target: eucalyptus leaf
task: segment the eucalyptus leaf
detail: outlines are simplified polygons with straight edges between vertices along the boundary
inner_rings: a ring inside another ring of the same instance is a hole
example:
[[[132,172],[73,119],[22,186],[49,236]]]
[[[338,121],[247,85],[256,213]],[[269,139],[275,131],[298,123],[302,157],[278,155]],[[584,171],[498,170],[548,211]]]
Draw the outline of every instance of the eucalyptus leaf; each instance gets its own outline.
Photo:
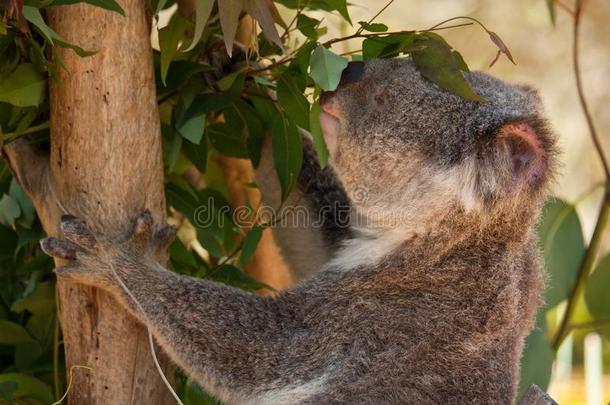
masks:
[[[24,327],[16,323],[5,320],[0,320],[0,344],[13,345],[30,342],[36,342],[32,337],[27,331]]]
[[[388,29],[387,25],[380,23],[371,23],[363,21],[359,21],[358,23],[362,28],[363,29],[370,32],[386,32]]]
[[[521,370],[520,381],[518,391],[519,398],[531,384],[537,384],[542,390],[546,390],[550,382],[553,360],[553,353],[550,342],[546,339],[542,330],[536,329],[526,338],[521,360]]]
[[[580,221],[574,207],[562,200],[553,197],[547,201],[543,209],[543,215],[538,227],[538,231],[543,252],[548,279],[544,297],[546,306],[550,309],[568,297],[576,278],[585,250],[585,244]]]
[[[36,69],[32,63],[25,63],[20,65],[7,77],[0,82],[0,101],[9,103],[15,106],[23,107],[32,106],[38,106],[41,102],[44,96],[46,87],[46,80]]]
[[[417,68],[422,75],[436,84],[441,88],[445,90],[450,91],[466,99],[482,102],[484,99],[475,92],[462,74],[451,48],[440,36],[432,33],[419,34],[421,35],[416,39],[415,44],[423,46],[422,49],[411,53],[414,62]]]
[[[300,127],[309,130],[309,103],[302,91],[300,91],[294,79],[288,71],[278,78],[277,87],[277,97],[279,103],[293,121]]]
[[[209,18],[213,8],[215,0],[197,0],[195,3],[195,26],[193,38],[191,43],[185,50],[185,52],[192,50],[194,48],[201,38],[206,24]],[[219,0],[222,2],[223,0]]]
[[[4,384],[11,381],[17,385],[17,389],[12,394],[14,399],[30,399],[40,401],[44,404],[50,404],[54,402],[53,394],[51,388],[44,382],[34,377],[25,374],[13,373],[8,373],[4,374],[0,374],[0,384]]]
[[[17,220],[21,214],[21,210],[19,204],[14,198],[7,194],[4,194],[0,200],[0,224],[7,226],[14,226],[16,218]]]
[[[159,30],[160,63],[161,71],[161,80],[165,86],[168,70],[171,62],[178,51],[179,47],[184,41],[190,23],[178,13],[174,13],[167,26],[166,26]]]
[[[320,114],[321,110],[319,100],[317,97],[311,107],[310,118],[310,132],[312,136],[314,145],[320,165],[323,169],[326,165],[329,157],[329,153],[323,134],[320,122]]]
[[[243,0],[246,11],[251,16],[257,21],[267,39],[276,45],[284,52],[285,50],[275,25],[274,19],[270,9],[270,3],[266,0]]]
[[[243,265],[247,264],[255,252],[258,245],[262,237],[262,234],[265,229],[261,226],[258,225],[253,227],[246,235],[244,239],[242,250],[240,256],[240,263]]]
[[[35,289],[32,294],[14,301],[11,307],[11,311],[18,312],[22,312],[25,310],[37,315],[48,315],[54,313],[55,309],[55,290],[53,285],[49,282],[41,282],[37,284]]]
[[[310,74],[314,81],[319,85],[321,89],[328,91],[332,91],[336,89],[340,81],[342,71],[347,67],[348,63],[347,59],[334,53],[328,49],[322,46],[318,46],[312,53],[310,63],[311,70]]]
[[[282,201],[286,199],[294,185],[296,184],[302,163],[302,139],[295,124],[285,118],[280,116],[276,120],[271,132],[272,138],[272,152],[274,164],[280,183],[282,192]]]
[[[223,33],[223,37],[227,52],[232,57],[233,45],[237,30],[240,15],[243,8],[244,0],[220,0],[218,3],[220,22]]]
[[[592,316],[597,320],[605,321],[610,321],[610,295],[607,293],[610,286],[610,254],[605,256],[600,260],[592,274],[588,278],[585,285],[585,298],[587,307]]]
[[[211,278],[214,280],[222,282],[229,285],[248,290],[265,289],[273,290],[273,288],[253,278],[235,266],[228,264],[223,264],[213,272]]]
[[[124,16],[125,16],[125,12],[118,3],[114,0],[54,0],[52,5],[67,5],[79,3],[87,3],[92,5],[98,7],[112,11],[116,12]]]
[[[29,6],[23,6],[23,15],[25,19],[34,25],[40,32],[52,45],[55,44],[62,47],[72,49],[78,56],[83,57],[91,56],[97,52],[95,51],[88,51],[75,45],[69,43],[47,25],[44,21],[40,12],[37,8]]]

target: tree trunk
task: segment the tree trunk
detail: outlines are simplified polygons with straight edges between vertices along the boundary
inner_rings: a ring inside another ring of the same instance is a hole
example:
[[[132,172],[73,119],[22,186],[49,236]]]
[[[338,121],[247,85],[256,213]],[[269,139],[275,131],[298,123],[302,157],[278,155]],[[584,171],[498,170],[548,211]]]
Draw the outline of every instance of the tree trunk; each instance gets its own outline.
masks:
[[[32,198],[45,229],[49,235],[56,235],[63,207],[72,214],[85,219],[93,229],[112,238],[119,238],[130,229],[134,216],[145,208],[149,208],[158,222],[163,221],[165,212],[160,127],[156,99],[149,31],[144,2],[140,0],[125,0],[120,3],[127,17],[85,4],[54,7],[48,14],[48,24],[69,42],[97,52],[93,57],[81,58],[69,50],[57,49],[67,70],[59,69],[60,84],[51,83],[50,92],[51,117],[51,144],[50,159],[35,153],[22,141],[9,145],[4,152],[17,178]],[[73,365],[91,366],[93,371],[74,370],[69,400],[73,404],[167,404],[173,402],[152,361],[145,329],[132,318],[114,301],[102,291],[58,280],[59,306],[68,368]],[[167,360],[163,361],[169,377],[171,373]]]

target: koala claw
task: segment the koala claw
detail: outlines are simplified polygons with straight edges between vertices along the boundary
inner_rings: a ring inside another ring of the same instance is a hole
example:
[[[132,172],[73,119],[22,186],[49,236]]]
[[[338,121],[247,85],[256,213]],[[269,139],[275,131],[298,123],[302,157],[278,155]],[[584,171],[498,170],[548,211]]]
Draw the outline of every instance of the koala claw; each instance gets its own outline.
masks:
[[[175,238],[177,229],[174,225],[165,225],[154,235],[153,242],[156,250],[160,252],[165,251],[171,245]]]
[[[73,216],[69,215],[62,216],[60,227],[66,239],[86,249],[94,251],[97,250],[98,243],[96,238],[84,221]]]
[[[145,210],[137,217],[133,227],[132,234],[130,238],[129,243],[132,247],[138,251],[143,251],[147,248],[151,241],[151,237],[154,221],[152,216],[149,210]]]
[[[58,258],[72,261],[80,259],[88,255],[80,246],[69,240],[58,239],[58,238],[49,237],[41,240],[41,248],[47,255]]]

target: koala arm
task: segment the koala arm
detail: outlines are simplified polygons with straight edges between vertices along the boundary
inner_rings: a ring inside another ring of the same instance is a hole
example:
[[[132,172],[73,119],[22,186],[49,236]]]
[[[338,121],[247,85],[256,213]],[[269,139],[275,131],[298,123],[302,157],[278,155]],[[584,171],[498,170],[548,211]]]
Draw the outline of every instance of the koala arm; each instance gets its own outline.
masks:
[[[298,181],[285,201],[281,202],[281,188],[273,163],[271,139],[267,137],[263,145],[260,163],[256,171],[256,181],[262,193],[265,206],[274,210],[275,215],[282,218],[273,228],[274,239],[280,248],[282,255],[289,266],[294,280],[298,281],[319,271],[325,263],[331,259],[340,246],[342,241],[350,237],[349,218],[349,204],[347,196],[333,169],[328,165],[324,168],[320,167],[310,134],[301,131],[303,142],[303,163]]]
[[[106,244],[97,240],[84,223],[73,217],[66,218],[62,223],[62,230],[66,239],[46,238],[41,244],[45,252],[55,257],[70,261],[70,265],[56,269],[57,275],[69,280],[94,286],[108,291],[136,317],[151,327],[154,336],[170,357],[206,389],[218,397],[231,403],[265,403],[267,396],[292,383],[288,377],[292,374],[279,371],[283,364],[299,364],[298,360],[289,358],[295,351],[292,347],[294,340],[287,337],[290,330],[295,330],[295,317],[289,305],[279,305],[275,299],[258,296],[215,282],[178,275],[164,269],[154,259],[154,250],[167,246],[171,229],[163,228],[157,232],[152,231],[152,219],[149,214],[144,214],[137,220],[133,234],[129,240],[120,244]],[[142,307],[143,313],[121,286],[113,272],[117,274]]]

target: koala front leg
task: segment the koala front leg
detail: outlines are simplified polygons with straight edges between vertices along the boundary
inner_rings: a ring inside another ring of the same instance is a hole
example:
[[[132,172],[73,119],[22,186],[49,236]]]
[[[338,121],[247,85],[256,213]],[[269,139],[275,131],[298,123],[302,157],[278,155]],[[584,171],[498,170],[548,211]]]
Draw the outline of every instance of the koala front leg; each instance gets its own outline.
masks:
[[[41,242],[44,251],[51,255],[72,262],[67,266],[56,269],[57,276],[105,289],[118,299],[132,314],[150,326],[156,339],[175,362],[191,375],[207,390],[228,403],[262,403],[289,385],[295,384],[294,373],[285,373],[278,371],[284,362],[297,363],[289,358],[294,353],[290,331],[295,329],[295,316],[290,307],[279,306],[276,300],[255,295],[215,282],[183,276],[163,269],[154,259],[154,250],[165,247],[171,239],[172,229],[166,227],[154,233],[150,214],[144,213],[136,222],[132,236],[127,241],[118,244],[101,241],[92,234],[83,222],[73,217],[65,218],[61,226],[66,239],[47,238]],[[113,272],[114,271],[142,307],[143,313],[122,287]]]

